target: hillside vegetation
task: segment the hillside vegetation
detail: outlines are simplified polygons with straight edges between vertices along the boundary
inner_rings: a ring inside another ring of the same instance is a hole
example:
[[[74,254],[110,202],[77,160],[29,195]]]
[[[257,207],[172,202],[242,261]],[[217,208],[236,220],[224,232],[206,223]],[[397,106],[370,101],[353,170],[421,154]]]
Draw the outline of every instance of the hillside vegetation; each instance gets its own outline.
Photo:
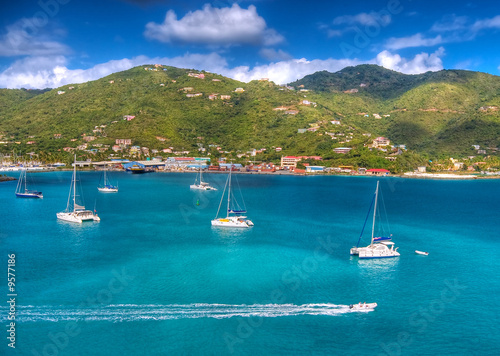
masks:
[[[47,91],[0,90],[0,149],[2,153],[31,151],[60,158],[64,148],[74,148],[86,142],[89,147],[108,147],[110,153],[116,139],[131,139],[133,145],[159,150],[170,148],[195,152],[201,147],[220,146],[222,151],[244,152],[251,149],[267,148],[267,159],[277,159],[281,154],[308,155],[321,155],[333,162],[360,162],[361,158],[372,157],[372,165],[395,165],[383,159],[384,153],[369,152],[366,147],[377,136],[386,136],[395,144],[405,144],[411,153],[414,165],[429,158],[453,155],[477,155],[472,145],[479,145],[485,154],[497,154],[496,148],[500,146],[500,77],[482,73],[458,70],[446,70],[415,75],[406,75],[373,65],[348,67],[336,73],[318,72],[283,87],[264,80],[244,83],[212,73],[165,66],[143,65],[90,82],[70,85]],[[333,153],[334,147],[353,147],[351,153],[343,155]],[[271,154],[275,146],[283,148],[280,154]],[[340,120],[340,125],[331,124],[331,120]],[[126,115],[134,116],[132,120],[123,120]]]

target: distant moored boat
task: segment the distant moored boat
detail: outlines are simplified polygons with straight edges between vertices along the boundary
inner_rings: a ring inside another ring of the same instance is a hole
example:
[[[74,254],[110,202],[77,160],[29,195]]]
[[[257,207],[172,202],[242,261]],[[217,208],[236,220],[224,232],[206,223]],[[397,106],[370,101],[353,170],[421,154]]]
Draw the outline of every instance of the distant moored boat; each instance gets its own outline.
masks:
[[[16,197],[25,198],[43,198],[43,193],[35,190],[28,189],[27,184],[27,169],[25,166],[21,171],[21,172],[16,189]]]

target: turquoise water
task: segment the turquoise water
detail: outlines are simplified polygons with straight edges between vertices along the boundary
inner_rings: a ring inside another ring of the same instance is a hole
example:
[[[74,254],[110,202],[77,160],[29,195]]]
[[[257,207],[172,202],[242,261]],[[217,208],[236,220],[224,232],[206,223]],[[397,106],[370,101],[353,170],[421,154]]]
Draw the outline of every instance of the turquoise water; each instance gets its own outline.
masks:
[[[16,254],[16,350],[6,346],[10,342],[3,336],[0,354],[39,355],[285,355],[292,354],[335,355],[495,355],[500,348],[498,298],[500,291],[499,271],[500,180],[457,181],[382,179],[380,186],[391,232],[402,256],[396,259],[360,261],[349,256],[349,249],[356,243],[375,189],[376,179],[355,177],[301,177],[258,175],[236,175],[254,228],[243,230],[223,230],[210,227],[210,220],[215,217],[226,174],[208,174],[204,177],[220,189],[216,192],[194,192],[189,189],[196,175],[179,173],[135,175],[112,172],[112,180],[119,182],[119,194],[97,193],[98,172],[80,173],[87,208],[96,209],[102,220],[78,225],[58,221],[55,214],[66,207],[71,171],[31,174],[37,189],[43,191],[44,200],[15,199],[15,182],[1,182],[0,267],[7,271],[7,253]],[[350,312],[347,305],[361,301],[379,303],[375,312]],[[0,305],[3,335],[7,335],[8,303]],[[1,291],[7,301],[7,280],[3,278]],[[429,251],[429,256],[415,255],[414,250]]]

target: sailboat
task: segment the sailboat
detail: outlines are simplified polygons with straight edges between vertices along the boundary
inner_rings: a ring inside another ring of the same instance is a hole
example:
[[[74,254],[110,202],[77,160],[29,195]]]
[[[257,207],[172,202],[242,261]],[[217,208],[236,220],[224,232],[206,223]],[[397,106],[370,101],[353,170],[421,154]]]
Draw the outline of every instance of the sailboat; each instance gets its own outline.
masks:
[[[379,181],[378,180],[374,197],[374,201],[372,201],[373,209],[373,218],[372,225],[371,242],[369,246],[363,247],[358,247],[365,227],[368,219],[368,215],[367,217],[359,238],[356,247],[351,248],[350,253],[352,255],[358,255],[360,259],[377,258],[386,258],[397,257],[401,255],[394,246],[394,242],[391,241],[392,235],[388,237],[374,237],[377,208],[378,202]],[[371,211],[371,205],[370,208]]]
[[[216,217],[211,222],[212,226],[220,227],[243,228],[248,228],[254,225],[252,221],[243,216],[246,212],[246,210],[240,208],[234,197],[231,193],[231,179],[233,166],[231,165],[229,173],[223,193],[221,199],[217,212]],[[218,218],[224,198],[225,193],[227,188],[227,213],[225,218]]]
[[[21,172],[18,181],[15,194],[16,194],[16,197],[27,198],[43,198],[43,193],[35,190],[28,189],[27,184],[27,168],[25,167],[20,170],[22,171]]]
[[[203,182],[202,175],[202,166],[200,163],[200,168],[199,172],[196,177],[195,180],[194,184],[190,185],[190,189],[201,190],[217,190],[216,188],[211,186],[209,183],[205,182]]]
[[[74,168],[66,210],[64,212],[60,212],[56,214],[58,219],[63,220],[69,222],[81,223],[84,221],[100,221],[100,217],[94,212],[90,210],[86,210],[84,206],[77,203],[76,182],[76,154],[75,159]]]
[[[111,184],[108,177],[107,176],[106,172],[107,170],[105,166],[103,176],[103,184],[98,186],[98,191],[103,192],[118,192],[118,186],[115,186]]]

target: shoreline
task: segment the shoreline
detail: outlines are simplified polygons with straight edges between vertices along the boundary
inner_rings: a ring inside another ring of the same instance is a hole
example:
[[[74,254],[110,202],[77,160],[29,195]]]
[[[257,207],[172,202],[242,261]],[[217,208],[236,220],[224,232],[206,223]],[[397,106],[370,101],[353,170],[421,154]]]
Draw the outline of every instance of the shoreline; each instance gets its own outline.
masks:
[[[262,172],[251,171],[251,172],[236,170],[232,172],[236,174],[261,175],[297,176],[325,176],[348,177],[362,177],[393,178],[418,179],[452,180],[464,180],[487,179],[500,179],[500,175],[478,175],[464,174],[442,173],[423,173],[407,172],[399,174],[387,175],[350,174],[312,173],[296,173],[288,171]],[[157,170],[152,173],[198,173],[194,170]],[[58,168],[60,169],[40,170],[30,171],[30,173],[39,173],[63,171],[71,171],[74,169],[66,168]],[[0,176],[0,182],[7,181],[17,180],[17,178],[4,175],[6,176]],[[207,171],[203,171],[204,174],[226,174],[230,171]],[[78,172],[97,172],[102,171],[95,169],[82,169]],[[110,172],[126,172],[126,170],[118,169],[112,170],[111,168]],[[10,172],[18,172],[16,171],[0,171],[5,173]]]

